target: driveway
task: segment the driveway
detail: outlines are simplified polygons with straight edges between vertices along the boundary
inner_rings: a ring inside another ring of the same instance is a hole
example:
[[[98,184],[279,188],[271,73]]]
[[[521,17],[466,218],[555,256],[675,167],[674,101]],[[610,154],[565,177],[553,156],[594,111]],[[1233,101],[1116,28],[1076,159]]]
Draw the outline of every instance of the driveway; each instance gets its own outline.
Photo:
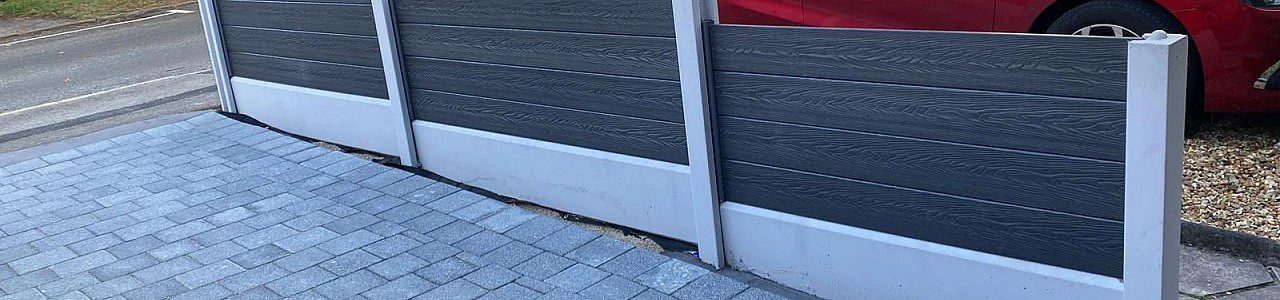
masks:
[[[767,299],[779,296],[676,258],[657,253],[443,183],[324,148],[213,113],[206,113],[170,124],[126,130],[125,135],[70,148],[74,141],[48,146],[67,150],[24,159],[47,148],[0,155],[0,284],[0,290],[11,299],[57,298],[269,298],[470,299],[596,298],[601,299]]]

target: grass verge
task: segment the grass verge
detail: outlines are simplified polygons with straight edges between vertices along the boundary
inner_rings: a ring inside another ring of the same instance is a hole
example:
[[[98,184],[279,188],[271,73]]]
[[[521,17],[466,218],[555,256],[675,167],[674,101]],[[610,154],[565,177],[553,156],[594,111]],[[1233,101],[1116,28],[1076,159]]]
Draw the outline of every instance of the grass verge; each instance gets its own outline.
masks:
[[[192,0],[0,0],[0,18],[36,17],[43,18],[61,18],[77,20],[91,19],[101,17],[138,10],[190,2]]]

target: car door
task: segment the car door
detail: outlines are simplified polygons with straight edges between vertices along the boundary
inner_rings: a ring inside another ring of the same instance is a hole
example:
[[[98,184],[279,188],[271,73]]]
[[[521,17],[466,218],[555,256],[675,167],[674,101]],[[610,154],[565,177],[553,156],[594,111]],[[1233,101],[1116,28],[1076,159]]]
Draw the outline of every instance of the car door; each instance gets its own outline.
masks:
[[[805,25],[825,27],[898,29],[977,31],[992,31],[995,0],[803,0],[803,17]]]
[[[786,26],[803,25],[801,0],[720,0],[716,2],[719,7],[719,19],[721,23],[730,24],[765,25]]]

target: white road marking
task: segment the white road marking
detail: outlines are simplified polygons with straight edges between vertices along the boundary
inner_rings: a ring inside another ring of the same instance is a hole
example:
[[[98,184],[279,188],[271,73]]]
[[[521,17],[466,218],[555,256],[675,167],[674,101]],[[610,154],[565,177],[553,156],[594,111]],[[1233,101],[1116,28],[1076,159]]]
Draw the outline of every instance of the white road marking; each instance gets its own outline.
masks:
[[[21,43],[39,40],[54,37],[81,32],[91,30],[120,25],[144,21],[176,14],[187,14],[192,13],[191,11],[181,10],[170,10],[165,13],[153,16],[137,19],[102,25],[86,28],[41,36],[15,41],[3,44],[0,44],[0,46],[5,47]]]
[[[107,93],[124,89],[153,83],[203,73],[209,72],[209,69],[203,69],[198,71],[159,78],[142,82],[121,86],[109,89],[79,96],[69,98],[61,100],[23,108],[7,112],[0,113],[0,117],[6,116],[60,104],[72,102]]]

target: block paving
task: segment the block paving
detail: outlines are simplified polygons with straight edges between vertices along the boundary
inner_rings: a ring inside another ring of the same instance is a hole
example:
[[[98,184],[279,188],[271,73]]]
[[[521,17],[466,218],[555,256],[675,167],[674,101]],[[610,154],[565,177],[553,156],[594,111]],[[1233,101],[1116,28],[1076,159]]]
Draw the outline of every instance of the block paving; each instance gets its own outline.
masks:
[[[780,299],[778,295],[684,261],[636,247],[628,243],[439,182],[214,114],[204,113],[187,120],[142,130],[32,159],[0,166],[0,295],[0,299],[259,299],[282,298],[371,299]]]

